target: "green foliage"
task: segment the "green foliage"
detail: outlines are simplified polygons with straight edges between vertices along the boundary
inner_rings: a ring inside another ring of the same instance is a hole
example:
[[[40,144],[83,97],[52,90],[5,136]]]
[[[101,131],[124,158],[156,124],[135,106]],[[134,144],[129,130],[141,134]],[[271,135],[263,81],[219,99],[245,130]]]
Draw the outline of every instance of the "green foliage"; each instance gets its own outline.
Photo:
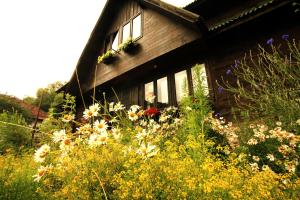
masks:
[[[70,128],[70,125],[63,122],[62,119],[67,116],[72,116],[75,114],[76,110],[75,97],[68,94],[63,95],[62,92],[55,97],[60,100],[53,102],[59,102],[56,106],[54,103],[51,105],[55,105],[50,109],[48,118],[47,118],[40,124],[38,126],[39,133],[37,135],[39,143],[46,143],[51,141],[51,137],[52,133],[61,129],[68,128]]]
[[[98,64],[102,62],[105,64],[108,64],[112,62],[115,56],[115,54],[112,50],[108,50],[106,53],[101,56],[98,57]]]
[[[134,49],[137,45],[137,42],[131,38],[130,38],[122,44],[120,45],[119,49],[125,52],[129,52]]]
[[[205,130],[204,121],[211,109],[210,103],[207,95],[206,94],[206,89],[203,83],[205,81],[199,65],[194,66],[194,78],[193,82],[194,88],[194,95],[183,98],[180,104],[182,112],[187,116],[186,121],[186,126],[184,126],[187,130],[185,131],[191,132],[197,135],[197,134],[201,133],[203,134],[208,130]],[[183,136],[184,138],[184,134],[183,132]]]
[[[45,199],[40,196],[36,191],[39,185],[31,181],[34,174],[34,169],[36,166],[32,159],[32,155],[27,153],[21,156],[16,156],[11,154],[7,154],[3,156],[0,155],[0,199],[11,200],[32,200],[37,199],[35,200]]]
[[[5,111],[11,113],[17,112],[23,116],[27,122],[31,122],[33,121],[33,117],[31,113],[27,110],[20,106],[20,105],[17,100],[13,97],[1,94],[0,95],[0,113],[1,113]]]
[[[235,84],[224,81],[225,89],[235,95],[237,103],[239,107],[239,112],[248,113],[251,119],[258,118],[263,118],[270,123],[278,121],[282,122],[286,125],[285,129],[289,130],[300,131],[296,126],[296,120],[300,118],[300,52],[299,44],[295,40],[292,42],[288,42],[280,48],[272,45],[267,50],[259,45],[258,54],[254,56],[251,52],[245,58],[240,64],[240,65],[232,69],[233,74],[237,79]],[[284,51],[280,49],[286,49]]]
[[[46,112],[48,112],[50,108],[55,106],[61,103],[62,101],[63,96],[62,94],[58,94],[55,92],[65,84],[57,80],[57,82],[50,84],[45,88],[39,88],[36,93],[37,98],[30,97],[26,97],[25,96],[24,101],[32,105],[39,106],[41,99],[42,99],[41,105],[41,109]]]
[[[21,115],[16,112],[12,113],[4,112],[0,114],[0,154],[4,154],[7,149],[12,149],[16,152],[19,152],[23,147],[27,147],[30,145],[31,141],[31,136],[30,129],[26,128],[28,126],[25,120]]]

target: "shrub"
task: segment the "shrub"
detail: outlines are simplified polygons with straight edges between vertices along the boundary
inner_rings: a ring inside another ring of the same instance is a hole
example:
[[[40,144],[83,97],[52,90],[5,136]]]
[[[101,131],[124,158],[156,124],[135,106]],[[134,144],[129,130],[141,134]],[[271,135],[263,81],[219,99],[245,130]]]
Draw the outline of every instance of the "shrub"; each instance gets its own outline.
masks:
[[[1,112],[6,111],[10,113],[18,112],[20,114],[25,118],[26,122],[27,122],[29,123],[33,121],[33,117],[31,113],[29,113],[29,111],[20,106],[14,98],[9,96],[0,94],[0,113],[3,113]]]
[[[0,154],[4,153],[6,150],[11,148],[17,152],[21,149],[23,149],[20,147],[27,147],[30,145],[31,141],[31,136],[30,129],[27,124],[25,120],[19,113],[16,112],[12,113],[4,112],[0,114]]]
[[[272,44],[273,40],[268,40],[269,48],[264,48],[259,46],[257,55],[255,56],[251,53],[245,57],[245,59],[239,63],[236,60],[236,65],[230,69],[229,69],[237,79],[235,85],[224,81],[224,88],[233,94],[236,98],[239,107],[239,111],[249,113],[250,119],[262,118],[271,125],[275,125],[274,122],[279,121],[284,123],[286,130],[298,132],[300,131],[297,127],[295,122],[300,118],[300,64],[300,56],[299,45],[296,41],[290,42],[287,39],[288,35],[284,35],[283,39],[286,40],[286,44],[280,48],[275,46]]]
[[[38,184],[32,181],[32,177],[35,171],[34,169],[38,166],[33,162],[31,153],[26,153],[21,156],[17,156],[10,154],[0,155],[0,199],[13,200],[20,200],[29,199],[33,200],[46,199],[41,197],[36,191],[38,187]]]
[[[144,111],[134,104],[127,112],[121,103],[111,103],[109,109],[99,104],[92,105],[84,111],[84,118],[88,121],[79,126],[76,132],[72,133],[69,129],[63,129],[52,134],[53,144],[50,146],[46,144],[36,150],[34,159],[41,164],[35,177],[35,181],[39,181],[40,186],[38,190],[41,196],[52,196],[59,199],[69,198],[74,199],[216,199],[265,199],[269,198],[280,199],[295,198],[300,195],[300,179],[294,176],[294,173],[286,172],[279,175],[269,168],[262,169],[255,165],[247,163],[247,155],[243,153],[233,153],[230,148],[217,146],[216,152],[227,155],[226,159],[220,159],[218,155],[210,153],[215,143],[205,137],[204,127],[209,125],[204,120],[195,126],[194,123],[188,123],[191,111],[194,112],[193,121],[199,116],[202,120],[202,113],[200,108],[195,110],[191,108],[188,114],[178,114],[177,108],[171,107],[162,111],[156,122],[152,116],[144,115]],[[100,115],[100,108],[107,111]],[[216,128],[226,127],[222,123]],[[182,138],[183,130],[187,136]]]

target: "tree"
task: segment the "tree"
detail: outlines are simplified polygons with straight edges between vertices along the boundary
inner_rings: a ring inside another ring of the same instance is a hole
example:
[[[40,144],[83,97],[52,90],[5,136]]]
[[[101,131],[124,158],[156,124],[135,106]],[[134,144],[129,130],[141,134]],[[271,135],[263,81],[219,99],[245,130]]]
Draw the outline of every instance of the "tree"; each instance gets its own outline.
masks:
[[[60,95],[57,97],[58,94],[55,92],[65,84],[59,81],[57,81],[53,83],[48,85],[46,88],[39,88],[36,93],[37,98],[29,97],[25,97],[23,100],[28,103],[32,105],[38,106],[42,98],[41,107],[41,109],[47,112],[48,112],[51,107],[57,105],[62,98],[61,99],[61,95]]]

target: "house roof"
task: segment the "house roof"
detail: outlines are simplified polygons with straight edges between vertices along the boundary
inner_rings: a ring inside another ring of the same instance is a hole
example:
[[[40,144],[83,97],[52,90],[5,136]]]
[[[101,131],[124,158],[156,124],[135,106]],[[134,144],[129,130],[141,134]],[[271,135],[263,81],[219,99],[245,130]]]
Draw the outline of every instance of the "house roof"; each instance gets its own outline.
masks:
[[[249,8],[242,10],[234,15],[230,17],[226,18],[218,23],[213,25],[208,28],[210,32],[230,25],[236,22],[246,18],[250,16],[250,15],[254,15],[258,16],[259,14],[263,14],[263,11],[266,10],[267,12],[268,8],[274,9],[283,5],[290,3],[291,1],[285,0],[287,1],[277,0],[267,0],[259,2],[257,4]]]
[[[281,7],[294,1],[295,0],[244,0],[242,4],[240,0],[228,0],[224,1],[214,0],[196,0],[185,7],[184,9],[200,14],[204,18],[205,24],[210,32],[214,31],[218,31],[246,22],[263,14],[271,11],[279,7]]]
[[[228,0],[224,1],[216,0],[196,0],[185,7],[181,8],[175,6],[159,0],[136,0],[143,6],[151,8],[163,14],[177,19],[177,20],[190,25],[195,26],[208,33],[212,32],[217,33],[236,26],[240,24],[248,21],[265,13],[294,1],[295,0],[244,0],[242,4],[240,0]],[[118,0],[107,0],[106,4],[98,20],[82,53],[79,59],[75,70],[70,81],[58,91],[68,91],[79,95],[79,90],[78,81],[82,82],[86,76],[87,71],[86,67],[91,65],[91,63],[97,59],[92,55],[97,54],[98,50],[97,48],[105,38],[105,27],[109,25],[108,18],[110,18],[113,12],[118,6]]]
[[[32,116],[32,117],[36,118],[37,114],[38,115],[38,119],[42,120],[48,117],[47,113],[40,109],[40,111],[38,107],[27,103],[22,100],[17,98],[17,97],[6,95],[2,95],[6,97],[4,98],[10,99],[8,100],[14,102],[20,106],[24,109],[28,111]]]
[[[106,20],[111,14],[114,6],[118,5],[118,0],[107,0],[103,10],[98,20],[82,53],[79,59],[75,70],[72,76],[70,81],[60,89],[57,91],[60,92],[66,90],[74,92],[79,94],[78,81],[83,79],[82,75],[84,74],[83,70],[91,59],[89,57],[90,53],[96,51],[95,47],[98,42],[104,39],[105,35],[103,27],[107,24]],[[184,23],[186,23],[198,27],[201,22],[201,17],[197,14],[181,8],[175,6],[159,0],[136,0],[143,6],[152,8],[163,14],[173,17]],[[74,86],[76,86],[76,91],[74,91]],[[201,28],[205,27],[200,25]]]

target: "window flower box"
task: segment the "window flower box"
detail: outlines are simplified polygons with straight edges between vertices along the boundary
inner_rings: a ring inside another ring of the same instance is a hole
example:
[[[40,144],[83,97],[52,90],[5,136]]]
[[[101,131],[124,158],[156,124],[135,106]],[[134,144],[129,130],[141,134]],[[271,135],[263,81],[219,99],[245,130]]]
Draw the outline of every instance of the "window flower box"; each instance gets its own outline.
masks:
[[[115,57],[115,53],[112,51],[110,50],[108,51],[104,54],[103,55],[98,57],[98,64],[101,63],[107,64],[107,65],[112,63],[114,61]]]
[[[118,48],[126,53],[133,53],[134,49],[135,51],[138,45],[138,43],[134,40],[131,38],[129,39],[120,46],[120,47]]]

